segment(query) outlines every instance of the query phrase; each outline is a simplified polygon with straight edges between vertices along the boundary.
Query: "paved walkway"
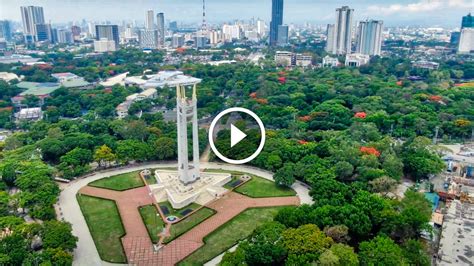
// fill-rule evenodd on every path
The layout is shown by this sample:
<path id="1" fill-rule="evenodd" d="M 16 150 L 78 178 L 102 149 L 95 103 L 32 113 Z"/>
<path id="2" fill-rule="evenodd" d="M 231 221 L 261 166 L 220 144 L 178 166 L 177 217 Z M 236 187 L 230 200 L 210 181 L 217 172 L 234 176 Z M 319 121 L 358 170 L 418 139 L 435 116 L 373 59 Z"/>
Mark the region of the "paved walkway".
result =
<path id="1" fill-rule="evenodd" d="M 152 163 L 133 166 L 121 169 L 110 169 L 106 171 L 95 173 L 85 178 L 79 179 L 67 184 L 61 184 L 62 191 L 56 208 L 59 219 L 64 219 L 72 224 L 73 234 L 79 237 L 77 247 L 74 251 L 74 265 L 113 265 L 101 260 L 95 246 L 84 218 L 81 213 L 79 206 L 76 199 L 76 193 L 90 182 L 106 177 L 139 170 L 147 168 L 172 167 L 176 167 L 176 163 Z M 239 165 L 233 165 L 218 163 L 204 163 L 200 167 L 207 168 L 247 172 L 273 181 L 273 173 L 252 167 Z M 171 255 L 167 260 L 162 254 L 163 262 L 169 261 L 182 256 L 176 251 L 189 249 L 195 250 L 195 246 L 203 245 L 196 242 L 190 241 L 185 238 L 186 234 L 167 245 Z M 309 189 L 299 182 L 293 184 L 293 188 L 297 193 L 300 203 L 313 203 L 309 194 Z M 150 241 L 148 235 L 140 236 L 137 234 L 131 241 L 124 244 L 124 246 L 141 246 L 145 244 L 142 242 Z M 206 220 L 213 221 L 218 213 Z M 194 232 L 202 227 L 198 226 L 191 230 Z M 258 202 L 256 206 L 268 203 Z M 147 196 L 148 192 L 142 194 L 142 196 Z M 143 199 L 144 205 L 149 203 Z M 289 197 L 296 201 L 296 197 Z M 175 241 L 176 243 L 171 246 Z"/>

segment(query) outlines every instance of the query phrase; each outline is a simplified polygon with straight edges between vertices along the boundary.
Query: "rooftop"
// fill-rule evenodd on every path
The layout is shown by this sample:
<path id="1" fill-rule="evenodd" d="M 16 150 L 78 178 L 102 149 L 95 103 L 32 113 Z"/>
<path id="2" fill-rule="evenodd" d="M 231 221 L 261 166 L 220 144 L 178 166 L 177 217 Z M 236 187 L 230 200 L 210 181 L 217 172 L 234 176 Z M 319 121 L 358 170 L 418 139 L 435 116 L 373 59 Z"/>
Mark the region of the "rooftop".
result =
<path id="1" fill-rule="evenodd" d="M 201 82 L 201 79 L 195 78 L 190 76 L 184 75 L 184 73 L 180 71 L 161 71 L 156 74 L 152 75 L 147 75 L 148 80 L 143 79 L 138 76 L 127 77 L 124 82 L 130 84 L 135 84 L 139 85 L 144 88 L 150 88 L 163 87 L 167 86 L 172 87 L 179 85 L 177 84 L 186 85 L 191 85 L 196 84 Z"/>
<path id="2" fill-rule="evenodd" d="M 59 88 L 61 86 L 57 83 L 51 83 L 49 82 L 45 83 L 29 82 L 23 81 L 19 83 L 16 86 L 23 89 L 27 89 L 19 94 L 20 96 L 29 95 L 33 95 L 37 96 L 46 95 L 51 93 Z"/>

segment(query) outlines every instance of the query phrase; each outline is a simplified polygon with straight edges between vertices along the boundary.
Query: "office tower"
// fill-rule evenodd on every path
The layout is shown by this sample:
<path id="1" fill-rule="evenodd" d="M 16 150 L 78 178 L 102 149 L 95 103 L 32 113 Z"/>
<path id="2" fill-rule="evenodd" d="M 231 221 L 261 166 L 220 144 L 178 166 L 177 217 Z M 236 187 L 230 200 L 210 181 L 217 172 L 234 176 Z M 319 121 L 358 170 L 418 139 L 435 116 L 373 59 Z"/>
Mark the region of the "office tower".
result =
<path id="1" fill-rule="evenodd" d="M 146 12 L 145 25 L 145 29 L 151 30 L 155 29 L 154 16 L 154 12 L 153 10 L 149 10 Z"/>
<path id="2" fill-rule="evenodd" d="M 171 21 L 169 24 L 169 30 L 172 31 L 176 31 L 178 30 L 178 26 L 176 21 Z"/>
<path id="3" fill-rule="evenodd" d="M 35 24 L 36 37 L 36 41 L 40 42 L 43 41 L 52 41 L 52 37 L 51 28 L 50 24 L 46 24 L 42 23 L 44 24 Z"/>
<path id="4" fill-rule="evenodd" d="M 161 47 L 163 47 L 165 42 L 165 26 L 164 17 L 164 13 L 158 13 L 157 16 L 157 21 L 158 39 L 158 45 Z"/>
<path id="5" fill-rule="evenodd" d="M 344 6 L 336 9 L 336 22 L 334 25 L 334 30 L 332 30 L 332 36 L 327 37 L 333 41 L 327 44 L 327 52 L 335 54 L 345 54 L 351 52 L 352 28 L 352 21 L 354 10 L 349 8 L 348 6 Z"/>
<path id="6" fill-rule="evenodd" d="M 88 22 L 87 24 L 88 32 L 89 36 L 93 38 L 95 37 L 95 23 L 93 22 Z"/>
<path id="7" fill-rule="evenodd" d="M 470 27 L 471 28 L 466 27 L 461 30 L 461 32 L 459 44 L 458 49 L 458 53 L 470 53 L 474 52 L 474 28 Z"/>
<path id="8" fill-rule="evenodd" d="M 279 25 L 278 28 L 277 41 L 277 45 L 280 46 L 284 46 L 288 45 L 288 26 L 286 25 Z"/>
<path id="9" fill-rule="evenodd" d="M 225 41 L 231 41 L 234 39 L 240 39 L 241 30 L 239 25 L 230 25 L 224 24 L 222 28 L 223 36 Z"/>
<path id="10" fill-rule="evenodd" d="M 456 46 L 459 44 L 461 32 L 457 31 L 453 32 L 451 32 L 450 40 L 450 44 Z"/>
<path id="11" fill-rule="evenodd" d="M 70 31 L 66 30 L 57 30 L 57 37 L 58 43 L 66 44 L 70 44 L 73 43 L 73 39 L 72 34 Z"/>
<path id="12" fill-rule="evenodd" d="M 184 44 L 184 39 L 183 35 L 179 34 L 174 34 L 172 37 L 172 47 L 174 48 L 178 48 L 183 46 Z"/>
<path id="13" fill-rule="evenodd" d="M 462 22 L 461 26 L 462 30 L 464 28 L 473 28 L 474 26 L 474 21 L 473 17 L 470 12 L 468 15 L 462 17 Z"/>
<path id="14" fill-rule="evenodd" d="M 71 32 L 73 36 L 74 39 L 78 38 L 80 36 L 81 32 L 81 28 L 78 26 L 75 25 L 71 27 Z"/>
<path id="15" fill-rule="evenodd" d="M 373 20 L 367 20 L 365 21 L 361 21 L 359 24 L 356 49 L 357 53 L 368 55 L 381 55 L 382 33 L 383 25 L 383 21 Z"/>
<path id="16" fill-rule="evenodd" d="M 282 25 L 283 23 L 283 0 L 272 0 L 272 11 L 270 27 L 270 37 L 269 42 L 270 46 L 274 46 L 277 44 L 278 36 L 278 26 Z"/>
<path id="17" fill-rule="evenodd" d="M 326 36 L 327 36 L 325 49 L 327 53 L 332 53 L 333 46 L 334 42 L 334 24 L 329 24 L 327 25 Z"/>
<path id="18" fill-rule="evenodd" d="M 258 21 L 257 19 L 257 32 L 260 37 L 263 37 L 265 34 L 265 23 L 264 21 L 259 19 Z"/>
<path id="19" fill-rule="evenodd" d="M 141 48 L 146 49 L 157 49 L 159 40 L 158 39 L 159 37 L 158 30 L 154 29 L 153 30 L 145 29 L 141 29 L 139 32 L 139 44 Z"/>
<path id="20" fill-rule="evenodd" d="M 107 38 L 109 40 L 113 40 L 115 43 L 117 48 L 119 44 L 119 35 L 118 26 L 116 25 L 97 25 L 95 26 L 96 32 L 96 40 L 99 40 L 103 38 Z"/>
<path id="21" fill-rule="evenodd" d="M 58 30 L 56 28 L 52 28 L 51 31 L 51 43 L 58 43 Z"/>
<path id="22" fill-rule="evenodd" d="M 26 43 L 30 43 L 36 41 L 36 29 L 35 24 L 43 24 L 45 23 L 44 18 L 43 8 L 38 6 L 23 6 L 19 8 L 21 8 L 21 12 L 23 25 L 23 31 Z"/>
<path id="23" fill-rule="evenodd" d="M 117 48 L 114 41 L 106 38 L 102 38 L 99 40 L 95 40 L 94 43 L 94 51 L 102 53 L 103 52 L 111 52 L 116 51 L 116 47 Z"/>
<path id="24" fill-rule="evenodd" d="M 8 42 L 12 40 L 12 37 L 10 23 L 8 20 L 0 20 L 0 40 L 4 41 L 8 41 Z"/>
<path id="25" fill-rule="evenodd" d="M 214 45 L 220 42 L 220 37 L 219 39 L 220 35 L 219 32 L 215 30 L 211 30 L 209 33 L 209 40 L 211 45 Z"/>

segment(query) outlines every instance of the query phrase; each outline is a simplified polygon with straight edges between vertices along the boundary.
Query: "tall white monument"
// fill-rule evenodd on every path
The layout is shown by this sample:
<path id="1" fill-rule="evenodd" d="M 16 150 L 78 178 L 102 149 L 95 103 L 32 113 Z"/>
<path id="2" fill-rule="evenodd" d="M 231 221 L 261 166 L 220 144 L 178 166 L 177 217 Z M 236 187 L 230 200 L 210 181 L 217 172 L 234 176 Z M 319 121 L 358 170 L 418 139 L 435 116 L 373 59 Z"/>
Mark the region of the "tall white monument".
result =
<path id="1" fill-rule="evenodd" d="M 223 195 L 227 190 L 222 186 L 231 180 L 231 174 L 225 173 L 200 172 L 199 155 L 198 127 L 197 106 L 197 84 L 201 83 L 201 79 L 188 76 L 179 71 L 161 71 L 156 75 L 150 76 L 146 83 L 140 85 L 144 88 L 157 88 L 176 87 L 177 107 L 176 105 L 177 121 L 178 165 L 177 170 L 159 169 L 155 171 L 156 184 L 149 185 L 150 191 L 158 202 L 168 201 L 176 209 L 182 208 L 194 202 L 203 205 Z M 188 158 L 188 124 L 191 123 L 192 137 L 192 163 Z"/>
<path id="2" fill-rule="evenodd" d="M 176 90 L 177 96 L 177 119 L 178 151 L 178 170 L 179 180 L 186 185 L 194 182 L 200 177 L 199 172 L 199 150 L 198 131 L 197 108 L 197 101 L 196 86 L 201 80 L 197 80 L 192 86 L 192 94 L 190 99 L 186 95 L 186 85 L 181 84 L 177 84 Z M 188 158 L 188 134 L 187 129 L 188 125 L 188 121 L 191 121 L 192 127 L 192 137 L 193 161 L 190 165 Z"/>

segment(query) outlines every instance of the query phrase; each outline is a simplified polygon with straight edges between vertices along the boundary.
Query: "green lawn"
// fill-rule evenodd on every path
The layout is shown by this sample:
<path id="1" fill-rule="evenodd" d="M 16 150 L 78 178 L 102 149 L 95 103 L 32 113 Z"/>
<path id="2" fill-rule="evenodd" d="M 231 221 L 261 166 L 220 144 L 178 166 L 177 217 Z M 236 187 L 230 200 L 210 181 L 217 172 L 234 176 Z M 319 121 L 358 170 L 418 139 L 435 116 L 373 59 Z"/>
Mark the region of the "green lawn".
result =
<path id="1" fill-rule="evenodd" d="M 191 229 L 214 214 L 215 212 L 214 210 L 204 207 L 193 214 L 175 224 L 172 224 L 170 230 L 170 236 L 165 239 L 163 243 L 168 243 Z"/>
<path id="2" fill-rule="evenodd" d="M 139 170 L 134 172 L 126 173 L 118 175 L 108 177 L 94 181 L 88 184 L 90 186 L 115 190 L 121 191 L 130 189 L 144 186 L 145 185 L 139 175 Z"/>
<path id="3" fill-rule="evenodd" d="M 282 207 L 272 207 L 268 208 L 254 208 L 246 210 L 205 237 L 204 242 L 206 244 L 179 263 L 179 265 L 202 265 L 228 249 L 240 241 L 246 238 L 254 231 L 256 227 L 264 223 L 272 220 L 277 213 Z"/>
<path id="4" fill-rule="evenodd" d="M 114 201 L 100 198 L 77 194 L 77 199 L 94 241 L 99 254 L 102 260 L 114 263 L 126 263 L 127 261 L 120 239 L 125 233 L 117 207 Z"/>
<path id="5" fill-rule="evenodd" d="M 256 198 L 263 197 L 273 197 L 294 196 L 297 194 L 293 189 L 277 186 L 274 182 L 255 175 L 247 174 L 252 177 L 250 181 L 248 181 L 244 184 L 234 190 L 234 191 L 250 197 Z M 240 176 L 247 173 L 235 171 L 228 171 L 217 169 L 206 169 L 206 172 L 217 172 L 230 173 L 232 176 L 232 180 L 224 186 L 228 189 L 232 189 L 228 184 L 236 180 Z"/>
<path id="6" fill-rule="evenodd" d="M 263 197 L 276 197 L 291 196 L 295 196 L 296 192 L 292 189 L 278 186 L 272 181 L 256 176 L 251 175 L 251 180 L 242 185 L 234 190 L 234 191 L 250 197 L 256 198 Z"/>
<path id="7" fill-rule="evenodd" d="M 152 241 L 154 243 L 158 243 L 159 239 L 159 238 L 158 234 L 162 231 L 165 226 L 164 222 L 160 216 L 158 216 L 158 212 L 155 206 L 153 205 L 146 205 L 148 206 L 143 206 L 139 208 L 139 211 Z"/>

